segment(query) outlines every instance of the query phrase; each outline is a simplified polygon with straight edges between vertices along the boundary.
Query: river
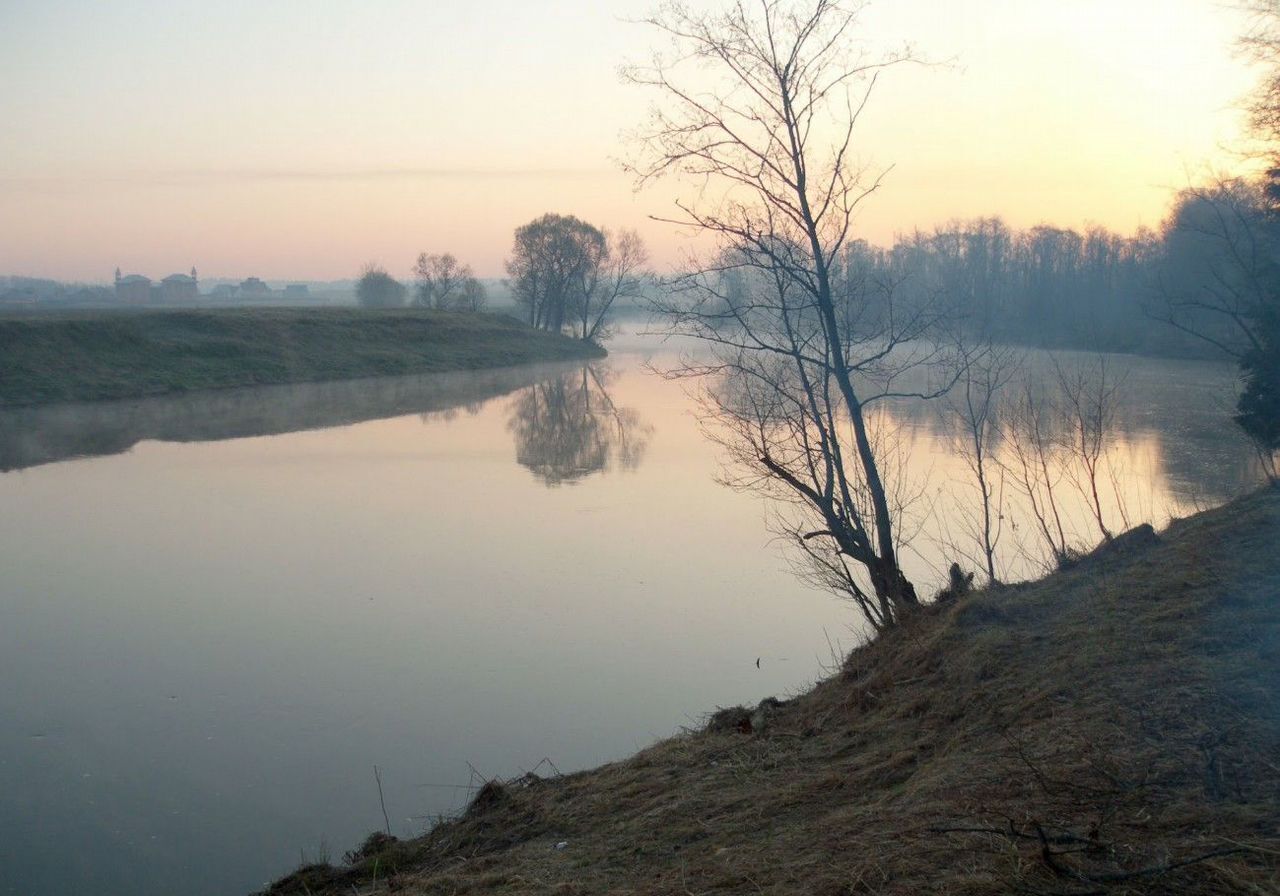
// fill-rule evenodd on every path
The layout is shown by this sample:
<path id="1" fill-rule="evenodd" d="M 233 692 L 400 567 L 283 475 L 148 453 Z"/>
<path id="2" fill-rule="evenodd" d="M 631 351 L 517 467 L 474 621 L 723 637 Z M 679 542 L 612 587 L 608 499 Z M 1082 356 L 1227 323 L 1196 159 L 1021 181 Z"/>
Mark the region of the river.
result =
<path id="1" fill-rule="evenodd" d="M 804 689 L 861 636 L 852 608 L 799 582 L 768 527 L 762 499 L 718 485 L 719 453 L 699 429 L 698 406 L 681 385 L 649 371 L 672 360 L 669 347 L 627 336 L 598 364 L 270 388 L 0 414 L 0 892 L 35 896 L 245 893 L 307 861 L 333 859 L 384 823 L 374 768 L 379 770 L 391 830 L 403 837 L 463 805 L 476 777 L 567 771 L 622 757 L 720 707 Z M 1124 519 L 1157 521 L 1223 500 L 1253 482 L 1249 450 L 1228 423 L 1234 375 L 1224 365 L 1124 358 L 1124 403 L 1110 440 Z M 907 564 L 923 591 L 936 587 L 957 536 L 956 490 L 967 474 L 934 410 L 895 406 L 888 413 L 920 481 L 919 532 Z M 1034 572 L 1032 530 L 1009 517 L 1009 576 Z M 1069 513 L 1088 531 L 1082 503 L 1068 495 Z"/>

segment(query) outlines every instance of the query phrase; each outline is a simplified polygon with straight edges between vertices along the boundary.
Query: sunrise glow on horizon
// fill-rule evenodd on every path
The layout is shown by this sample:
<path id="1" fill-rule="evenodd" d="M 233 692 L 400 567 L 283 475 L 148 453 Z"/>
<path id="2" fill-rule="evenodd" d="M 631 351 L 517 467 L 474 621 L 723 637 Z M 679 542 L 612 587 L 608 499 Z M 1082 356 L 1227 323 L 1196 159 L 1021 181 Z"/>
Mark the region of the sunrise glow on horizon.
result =
<path id="1" fill-rule="evenodd" d="M 688 236 L 649 217 L 668 213 L 680 187 L 664 183 L 639 193 L 616 161 L 628 152 L 622 133 L 639 124 L 652 97 L 618 79 L 618 66 L 645 58 L 657 35 L 632 21 L 650 11 L 652 0 L 474 4 L 464 8 L 432 2 L 197 3 L 192 0 L 122 0 L 109 6 L 76 0 L 31 4 L 0 1 L 0 117 L 0 273 L 105 283 L 116 266 L 155 277 L 196 266 L 205 277 L 349 279 L 370 259 L 405 278 L 418 251 L 452 251 L 486 277 L 501 276 L 513 228 L 546 211 L 575 214 L 601 226 L 639 228 L 660 268 L 678 262 Z M 895 234 L 963 217 L 1002 215 L 1011 226 L 1099 224 L 1123 232 L 1160 223 L 1173 191 L 1209 171 L 1240 165 L 1241 115 L 1236 105 L 1254 82 L 1248 67 L 1231 52 L 1240 17 L 1211 0 L 1058 3 L 901 0 L 868 5 L 862 34 L 873 48 L 910 44 L 938 65 L 894 69 L 879 86 L 862 123 L 860 152 L 869 162 L 894 169 L 862 214 L 860 238 L 887 245 Z"/>

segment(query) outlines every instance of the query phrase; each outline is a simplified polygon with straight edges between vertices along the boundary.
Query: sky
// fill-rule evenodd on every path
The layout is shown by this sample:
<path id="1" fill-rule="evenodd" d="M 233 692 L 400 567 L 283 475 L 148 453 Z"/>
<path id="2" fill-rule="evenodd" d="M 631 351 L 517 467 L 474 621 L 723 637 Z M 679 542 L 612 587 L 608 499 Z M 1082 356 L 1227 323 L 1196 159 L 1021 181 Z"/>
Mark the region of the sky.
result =
<path id="1" fill-rule="evenodd" d="M 690 235 L 651 219 L 669 213 L 679 188 L 669 183 L 637 193 L 617 161 L 629 153 L 624 133 L 639 124 L 654 97 L 618 78 L 621 64 L 644 61 L 659 39 L 635 20 L 654 9 L 654 0 L 217 0 L 0 0 L 0 272 L 104 283 L 116 267 L 155 278 L 196 267 L 204 278 L 349 279 L 371 260 L 406 279 L 418 252 L 453 252 L 483 276 L 501 276 L 515 227 L 547 211 L 577 215 L 601 226 L 639 229 L 660 269 L 679 260 Z M 1243 129 L 1239 106 L 1255 77 L 1231 46 L 1243 23 L 1227 3 L 1213 0 L 878 0 L 862 15 L 862 37 L 873 46 L 911 45 L 936 65 L 892 69 L 881 82 L 860 126 L 859 158 L 893 170 L 859 218 L 859 236 L 887 246 L 896 234 L 962 217 L 1001 214 L 1012 226 L 1098 224 L 1120 231 L 1159 224 L 1174 190 L 1208 174 L 1237 168 Z"/>

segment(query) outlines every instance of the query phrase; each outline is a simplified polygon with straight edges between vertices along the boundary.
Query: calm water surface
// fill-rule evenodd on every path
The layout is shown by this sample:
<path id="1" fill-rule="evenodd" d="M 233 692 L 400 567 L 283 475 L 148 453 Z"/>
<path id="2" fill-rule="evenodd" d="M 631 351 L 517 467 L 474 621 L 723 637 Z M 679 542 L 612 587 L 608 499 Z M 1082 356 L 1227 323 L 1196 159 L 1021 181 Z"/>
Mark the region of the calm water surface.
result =
<path id="1" fill-rule="evenodd" d="M 802 689 L 833 662 L 829 642 L 849 646 L 857 637 L 851 609 L 798 583 L 767 530 L 761 502 L 714 484 L 718 462 L 681 387 L 644 370 L 649 345 L 631 338 L 603 364 L 269 389 L 0 415 L 0 778 L 0 892 L 27 894 L 237 894 L 254 889 L 306 859 L 333 858 L 383 823 L 372 768 L 380 767 L 393 831 L 406 836 L 464 803 L 471 773 L 511 776 L 549 759 L 563 772 L 622 757 L 716 707 Z M 1159 519 L 1222 500 L 1250 482 L 1249 453 L 1229 429 L 1231 370 L 1220 366 L 1128 359 L 1130 390 L 1113 455 L 1129 513 Z M 922 531 L 952 531 L 954 487 L 964 474 L 933 411 L 899 406 L 890 413 L 935 499 L 921 518 Z M 922 540 L 911 574 L 932 586 L 946 553 Z"/>

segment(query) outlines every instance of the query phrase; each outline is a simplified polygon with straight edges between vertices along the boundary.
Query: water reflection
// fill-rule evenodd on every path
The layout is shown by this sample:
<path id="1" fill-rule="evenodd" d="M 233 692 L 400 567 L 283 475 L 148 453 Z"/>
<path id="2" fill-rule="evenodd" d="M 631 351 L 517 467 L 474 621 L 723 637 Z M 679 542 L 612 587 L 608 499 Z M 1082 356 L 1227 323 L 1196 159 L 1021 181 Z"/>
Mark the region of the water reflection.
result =
<path id="1" fill-rule="evenodd" d="M 942 581 L 952 560 L 969 569 L 988 567 L 1004 582 L 1039 575 L 1066 551 L 1091 549 L 1099 540 L 1147 521 L 1160 528 L 1171 519 L 1226 500 L 1261 483 L 1261 470 L 1245 438 L 1230 421 L 1236 374 L 1229 365 L 1064 352 L 1051 354 L 1029 351 L 1013 355 L 993 391 L 983 432 L 984 496 L 975 467 L 973 437 L 961 388 L 940 402 L 895 396 L 867 405 L 866 420 L 900 536 L 908 551 L 902 562 L 911 581 L 932 591 Z M 708 430 L 721 446 L 725 480 L 776 500 L 771 526 L 784 543 L 794 543 L 794 534 L 822 528 L 804 499 L 756 465 L 759 433 L 768 431 L 772 449 L 796 459 L 799 470 L 819 436 L 805 429 L 811 422 L 743 391 L 744 380 L 730 375 L 711 384 L 715 396 L 703 405 Z M 807 541 L 790 556 L 804 581 L 828 586 L 829 558 L 819 556 L 815 574 Z M 923 367 L 895 380 L 897 394 L 928 393 L 936 386 Z M 977 403 L 987 402 L 978 384 Z"/>
<path id="2" fill-rule="evenodd" d="M 1116 411 L 1107 435 L 1111 447 L 1147 457 L 1140 467 L 1124 471 L 1126 477 L 1146 476 L 1152 487 L 1170 491 L 1181 504 L 1205 505 L 1222 503 L 1259 483 L 1260 468 L 1248 442 L 1231 420 L 1236 373 L 1230 364 L 1200 361 L 1192 362 L 1107 355 L 1110 374 L 1120 383 Z M 1049 401 L 1054 388 L 1054 365 L 1088 368 L 1099 356 L 1075 352 L 1027 352 L 1019 358 L 1024 370 L 997 396 L 989 449 L 994 456 L 1003 451 L 1007 427 L 1013 425 L 1011 407 L 1028 381 L 1041 402 Z M 951 449 L 962 434 L 955 416 L 946 414 L 942 403 L 905 399 L 888 402 L 889 426 L 909 429 L 931 440 L 932 450 Z M 1060 416 L 1048 415 L 1044 421 L 1050 441 L 1062 441 L 1064 421 Z"/>
<path id="3" fill-rule="evenodd" d="M 452 419 L 460 408 L 474 416 L 487 401 L 548 377 L 572 376 L 579 364 L 555 364 L 473 371 L 258 387 L 131 400 L 0 410 L 0 471 L 16 470 L 63 460 L 125 453 L 140 441 L 199 442 L 279 434 L 344 425 L 417 413 L 426 421 L 437 418 Z"/>
<path id="4" fill-rule="evenodd" d="M 622 757 L 716 705 L 749 703 L 802 686 L 829 667 L 828 637 L 848 643 L 849 608 L 797 583 L 765 532 L 756 498 L 716 485 L 717 452 L 700 430 L 682 386 L 644 372 L 642 351 L 615 350 L 607 366 L 566 365 L 452 375 L 266 388 L 98 405 L 0 413 L 0 467 L 33 469 L 0 482 L 0 893 L 212 896 L 254 890 L 327 842 L 335 855 L 384 823 L 371 771 L 380 765 L 394 833 L 411 835 L 425 817 L 459 808 L 459 790 L 473 765 L 490 775 L 517 775 L 547 755 L 564 771 Z M 1248 483 L 1249 452 L 1228 421 L 1234 376 L 1228 368 L 1134 359 L 1120 431 L 1129 483 L 1147 489 L 1153 513 L 1186 505 L 1197 489 L 1224 497 Z M 949 429 L 929 406 L 900 402 L 885 409 L 916 469 L 963 499 L 967 473 L 950 449 Z M 953 557 L 939 553 L 926 528 L 911 559 L 913 580 L 932 586 Z M 956 505 L 939 499 L 929 509 L 944 523 Z M 49 462 L 94 454 L 117 455 L 79 463 Z"/>
<path id="5" fill-rule="evenodd" d="M 519 393 L 512 403 L 508 426 L 515 439 L 517 461 L 548 486 L 573 483 L 593 474 L 615 468 L 630 471 L 637 468 L 643 459 L 652 431 L 633 408 L 619 407 L 611 398 L 607 385 L 615 375 L 609 367 L 591 364 L 578 371 L 566 372 L 531 386 Z"/>

